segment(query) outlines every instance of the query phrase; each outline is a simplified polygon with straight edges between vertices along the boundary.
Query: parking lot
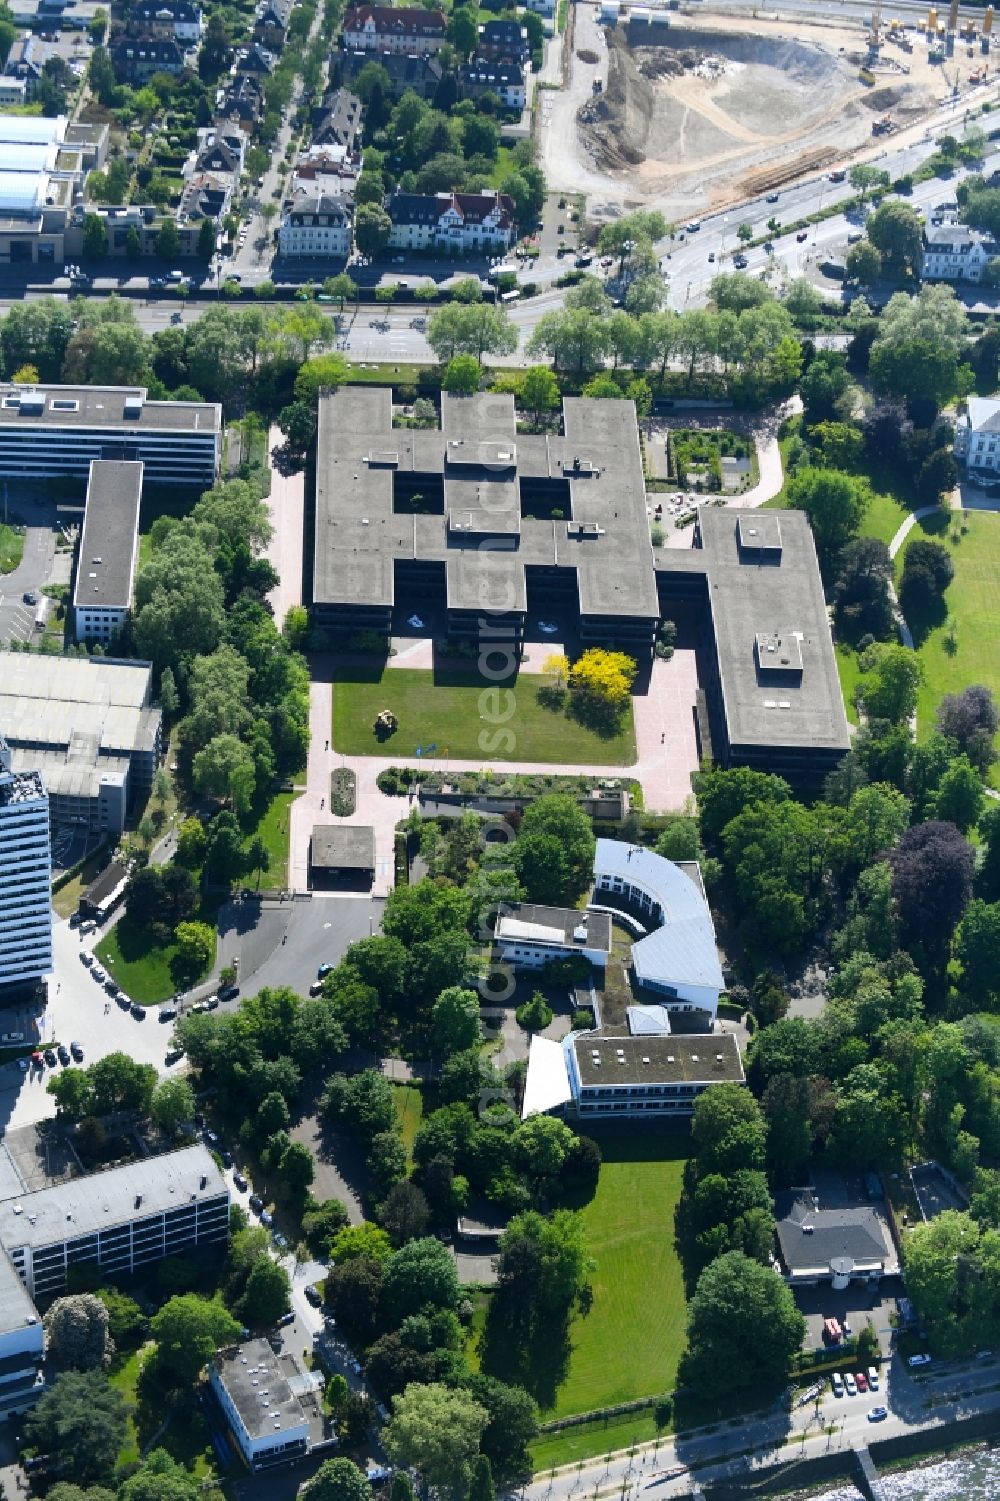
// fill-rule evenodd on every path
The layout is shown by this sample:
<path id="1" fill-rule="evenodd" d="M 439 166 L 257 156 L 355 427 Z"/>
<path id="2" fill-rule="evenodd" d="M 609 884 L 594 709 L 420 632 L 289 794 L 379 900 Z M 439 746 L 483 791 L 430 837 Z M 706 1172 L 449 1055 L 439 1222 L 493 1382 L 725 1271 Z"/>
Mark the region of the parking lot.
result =
<path id="1" fill-rule="evenodd" d="M 796 1302 L 806 1320 L 807 1332 L 804 1344 L 808 1350 L 824 1347 L 823 1324 L 825 1319 L 836 1318 L 842 1326 L 849 1325 L 851 1333 L 856 1336 L 870 1318 L 874 1326 L 884 1355 L 891 1353 L 893 1332 L 889 1316 L 896 1311 L 898 1285 L 895 1279 L 890 1279 L 879 1286 L 870 1288 L 862 1284 L 853 1284 L 843 1291 L 834 1291 L 830 1285 L 796 1289 Z"/>

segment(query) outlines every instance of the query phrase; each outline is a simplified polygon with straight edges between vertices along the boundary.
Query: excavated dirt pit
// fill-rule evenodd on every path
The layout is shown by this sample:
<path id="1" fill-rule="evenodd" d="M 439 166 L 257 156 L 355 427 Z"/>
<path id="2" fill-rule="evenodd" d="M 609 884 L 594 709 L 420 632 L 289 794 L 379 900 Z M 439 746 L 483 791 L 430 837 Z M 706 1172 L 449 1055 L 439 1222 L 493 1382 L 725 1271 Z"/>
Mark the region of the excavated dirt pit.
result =
<path id="1" fill-rule="evenodd" d="M 757 192 L 790 180 L 802 172 L 820 168 L 870 141 L 873 115 L 891 111 L 898 126 L 905 126 L 930 106 L 941 90 L 940 75 L 913 57 L 905 59 L 911 73 L 880 73 L 874 85 L 866 85 L 858 75 L 864 56 L 861 34 L 800 25 L 794 38 L 758 21 L 754 30 L 712 24 L 655 26 L 633 21 L 605 31 L 608 53 L 606 87 L 576 110 L 577 148 L 588 176 L 605 178 L 610 199 L 624 195 L 633 202 L 660 199 L 703 210 L 737 194 Z"/>

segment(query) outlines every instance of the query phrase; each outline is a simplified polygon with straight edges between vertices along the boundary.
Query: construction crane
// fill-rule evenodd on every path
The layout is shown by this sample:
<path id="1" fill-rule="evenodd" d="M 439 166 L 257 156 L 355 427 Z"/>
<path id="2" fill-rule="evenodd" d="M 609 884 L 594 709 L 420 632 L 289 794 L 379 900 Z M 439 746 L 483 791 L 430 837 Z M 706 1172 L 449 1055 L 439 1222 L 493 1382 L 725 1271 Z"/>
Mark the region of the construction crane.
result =
<path id="1" fill-rule="evenodd" d="M 883 37 L 882 24 L 882 0 L 873 0 L 868 40 L 869 56 L 870 60 L 877 58 Z"/>

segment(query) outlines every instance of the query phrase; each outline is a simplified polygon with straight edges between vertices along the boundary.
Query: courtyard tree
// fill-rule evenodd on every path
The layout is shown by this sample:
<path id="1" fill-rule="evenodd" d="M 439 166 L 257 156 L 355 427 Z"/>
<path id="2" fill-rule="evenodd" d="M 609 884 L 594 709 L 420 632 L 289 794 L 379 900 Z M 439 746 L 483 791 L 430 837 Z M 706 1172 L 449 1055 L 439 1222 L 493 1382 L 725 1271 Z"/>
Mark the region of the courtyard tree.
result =
<path id="1" fill-rule="evenodd" d="M 338 1457 L 325 1461 L 301 1490 L 302 1501 L 372 1501 L 372 1488 L 366 1477 L 353 1461 L 345 1457 Z"/>
<path id="2" fill-rule="evenodd" d="M 576 712 L 582 721 L 604 724 L 617 722 L 624 714 L 629 705 L 631 690 L 637 670 L 636 661 L 625 653 L 601 648 L 589 648 L 579 657 L 570 670 L 568 682 L 572 701 Z"/>
<path id="3" fill-rule="evenodd" d="M 472 354 L 457 354 L 449 360 L 442 379 L 442 389 L 454 394 L 468 395 L 475 394 L 479 389 L 482 371 L 478 361 Z"/>
<path id="4" fill-rule="evenodd" d="M 840 471 L 807 467 L 798 471 L 788 484 L 789 504 L 806 512 L 812 527 L 821 564 L 826 568 L 830 568 L 841 548 L 857 534 L 870 498 L 870 491 L 863 480 Z"/>
<path id="5" fill-rule="evenodd" d="M 184 1124 L 192 1121 L 195 1113 L 195 1098 L 191 1085 L 186 1078 L 164 1079 L 157 1087 L 153 1095 L 150 1108 L 151 1118 L 168 1136 L 177 1136 Z"/>
<path id="6" fill-rule="evenodd" d="M 515 852 L 522 842 L 538 836 L 548 838 L 560 851 L 564 877 L 562 885 L 564 900 L 572 902 L 588 887 L 593 875 L 593 864 L 596 847 L 591 821 L 573 798 L 560 794 L 549 794 L 535 800 L 524 812 Z"/>
<path id="7" fill-rule="evenodd" d="M 701 1274 L 688 1311 L 688 1347 L 681 1361 L 678 1380 L 708 1402 L 726 1401 L 740 1393 L 761 1394 L 775 1390 L 787 1380 L 791 1363 L 802 1347 L 806 1322 L 796 1307 L 792 1290 L 768 1267 L 738 1251 L 730 1251 L 711 1262 Z"/>
<path id="8" fill-rule="evenodd" d="M 38 1452 L 59 1455 L 61 1476 L 68 1481 L 86 1485 L 111 1479 L 117 1459 L 126 1438 L 127 1411 L 124 1399 L 100 1371 L 66 1371 L 55 1377 L 26 1421 L 25 1433 L 28 1441 Z"/>
<path id="9" fill-rule="evenodd" d="M 240 1336 L 241 1327 L 220 1302 L 200 1297 L 193 1293 L 170 1298 L 151 1321 L 151 1332 L 157 1344 L 155 1358 L 157 1369 L 172 1383 L 190 1387 L 204 1367 L 223 1344 L 236 1341 Z"/>
<path id="10" fill-rule="evenodd" d="M 431 1017 L 432 1036 L 435 1049 L 439 1054 L 450 1055 L 474 1046 L 481 1042 L 482 1034 L 479 998 L 475 991 L 453 986 L 442 991 L 433 1005 Z"/>
<path id="11" fill-rule="evenodd" d="M 290 1280 L 285 1268 L 265 1254 L 255 1261 L 249 1273 L 241 1305 L 243 1315 L 250 1324 L 264 1326 L 275 1324 L 290 1307 Z"/>
<path id="12" fill-rule="evenodd" d="M 361 254 L 370 257 L 378 256 L 387 246 L 392 227 L 391 219 L 381 205 L 373 204 L 362 204 L 358 208 L 355 215 L 355 240 Z"/>
<path id="13" fill-rule="evenodd" d="M 945 694 L 937 708 L 937 725 L 941 734 L 956 745 L 983 774 L 995 759 L 994 737 L 1000 724 L 1000 716 L 991 690 L 986 685 L 974 684 L 956 694 Z"/>
<path id="14" fill-rule="evenodd" d="M 899 200 L 883 202 L 867 221 L 867 233 L 870 241 L 880 254 L 882 265 L 892 275 L 913 274 L 919 267 L 923 251 L 923 232 L 921 220 L 913 209 Z"/>
<path id="15" fill-rule="evenodd" d="M 215 952 L 215 933 L 208 924 L 196 921 L 180 923 L 175 932 L 176 952 L 174 962 L 179 977 L 190 984 L 209 969 Z M 176 1104 L 176 1098 L 171 1102 Z"/>
<path id="16" fill-rule="evenodd" d="M 56 1369 L 90 1370 L 101 1367 L 109 1360 L 114 1348 L 109 1329 L 109 1313 L 104 1303 L 90 1292 L 56 1299 L 45 1315 L 46 1355 Z"/>
<path id="17" fill-rule="evenodd" d="M 862 654 L 860 661 L 862 673 L 858 683 L 858 695 L 868 720 L 885 720 L 891 723 L 906 723 L 916 710 L 917 694 L 922 676 L 921 660 L 912 650 L 894 643 L 875 643 Z"/>
<path id="18" fill-rule="evenodd" d="M 383 1430 L 385 1448 L 393 1462 L 401 1467 L 418 1469 L 428 1485 L 440 1493 L 464 1492 L 489 1414 L 466 1389 L 451 1388 L 439 1383 L 422 1384 L 412 1384 L 395 1400 L 393 1414 Z"/>
<path id="19" fill-rule="evenodd" d="M 879 250 L 870 240 L 862 239 L 848 250 L 845 266 L 848 278 L 867 286 L 878 278 L 882 269 L 882 256 Z"/>
<path id="20" fill-rule="evenodd" d="M 971 897 L 973 862 L 973 850 L 954 825 L 932 820 L 909 828 L 889 855 L 893 877 L 892 886 L 902 944 L 912 953 L 924 955 L 931 966 L 943 963 L 954 931 Z"/>

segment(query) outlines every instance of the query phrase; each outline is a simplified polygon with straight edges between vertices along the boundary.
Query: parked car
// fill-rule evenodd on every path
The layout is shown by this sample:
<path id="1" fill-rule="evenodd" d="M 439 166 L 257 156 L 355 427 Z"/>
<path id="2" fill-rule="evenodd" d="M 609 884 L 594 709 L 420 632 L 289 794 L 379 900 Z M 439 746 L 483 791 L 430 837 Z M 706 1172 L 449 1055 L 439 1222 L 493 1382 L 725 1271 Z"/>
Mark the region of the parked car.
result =
<path id="1" fill-rule="evenodd" d="M 57 1057 L 55 1051 L 50 1047 L 43 1050 L 43 1057 L 46 1065 L 50 1067 L 55 1067 L 57 1062 Z"/>
<path id="2" fill-rule="evenodd" d="M 932 1362 L 932 1357 L 926 1353 L 919 1353 L 909 1357 L 907 1362 L 909 1367 L 913 1369 L 929 1366 Z"/>
<path id="3" fill-rule="evenodd" d="M 842 1376 L 839 1373 L 835 1372 L 831 1374 L 831 1385 L 834 1397 L 838 1398 L 843 1396 L 844 1392 L 844 1384 Z"/>
<path id="4" fill-rule="evenodd" d="M 90 967 L 94 962 L 94 958 L 93 954 L 82 949 L 79 956 L 81 961 L 85 966 Z"/>
<path id="5" fill-rule="evenodd" d="M 130 1009 L 133 1017 L 137 1020 L 144 1020 L 146 1015 L 146 1008 L 137 1002 L 132 1002 Z"/>
<path id="6" fill-rule="evenodd" d="M 158 1015 L 158 1020 L 162 1023 L 168 1022 L 177 1018 L 177 1008 L 172 1005 L 168 1004 L 161 1006 Z"/>
<path id="7" fill-rule="evenodd" d="M 179 1061 L 184 1055 L 184 1049 L 177 1047 L 168 1051 L 165 1056 L 165 1063 L 168 1067 Z"/>
<path id="8" fill-rule="evenodd" d="M 879 1391 L 879 1374 L 877 1368 L 871 1366 L 868 1370 L 867 1375 L 869 1389 L 873 1392 Z"/>
<path id="9" fill-rule="evenodd" d="M 273 1216 L 271 1212 L 265 1209 L 263 1209 L 260 1214 L 260 1221 L 263 1226 L 270 1227 L 273 1223 Z"/>
<path id="10" fill-rule="evenodd" d="M 227 1002 L 237 998 L 240 993 L 240 989 L 238 985 L 234 984 L 223 986 L 218 993 L 218 1000 Z"/>
<path id="11" fill-rule="evenodd" d="M 322 1295 L 318 1287 L 312 1284 L 308 1284 L 304 1290 L 304 1295 L 312 1307 L 321 1307 L 323 1299 Z"/>
<path id="12" fill-rule="evenodd" d="M 325 962 L 318 967 L 317 974 L 317 979 L 322 980 L 333 970 L 334 966 L 330 963 Z"/>
<path id="13" fill-rule="evenodd" d="M 869 1410 L 868 1415 L 868 1421 L 874 1423 L 884 1421 L 888 1416 L 888 1409 L 883 1405 L 878 1405 Z"/>
<path id="14" fill-rule="evenodd" d="M 857 1393 L 857 1385 L 853 1374 L 849 1372 L 844 1374 L 844 1384 L 847 1395 L 854 1397 Z"/>
<path id="15" fill-rule="evenodd" d="M 70 1051 L 75 1062 L 82 1062 L 84 1058 L 84 1050 L 82 1046 L 78 1041 L 75 1040 L 70 1042 Z"/>
<path id="16" fill-rule="evenodd" d="M 109 978 L 104 983 L 104 989 L 109 996 L 115 997 L 119 992 L 120 988 L 114 980 Z"/>
<path id="17" fill-rule="evenodd" d="M 71 1055 L 69 1050 L 64 1044 L 60 1044 L 57 1050 L 57 1056 L 60 1063 L 64 1067 L 70 1064 L 71 1060 Z"/>
<path id="18" fill-rule="evenodd" d="M 91 970 L 92 976 L 96 982 L 102 985 L 108 977 L 105 971 L 100 965 L 95 964 Z"/>
<path id="19" fill-rule="evenodd" d="M 96 921 L 92 919 L 86 919 L 80 923 L 79 931 L 83 935 L 88 935 L 94 932 L 97 926 Z"/>
<path id="20" fill-rule="evenodd" d="M 295 1321 L 295 1312 L 289 1311 L 280 1316 L 277 1322 L 279 1328 L 283 1327 L 287 1327 Z"/>
<path id="21" fill-rule="evenodd" d="M 232 1153 L 228 1149 L 224 1149 L 221 1153 L 222 1162 L 225 1168 L 232 1168 L 234 1161 Z"/>
<path id="22" fill-rule="evenodd" d="M 219 994 L 213 994 L 206 998 L 204 1005 L 205 1009 L 210 1011 L 218 1008 L 220 1001 Z"/>
<path id="23" fill-rule="evenodd" d="M 263 1209 L 264 1205 L 263 1200 L 259 1194 L 254 1193 L 250 1195 L 249 1203 L 251 1208 L 254 1212 L 259 1214 Z"/>
<path id="24" fill-rule="evenodd" d="M 311 998 L 318 997 L 323 991 L 323 985 L 322 981 L 313 981 L 308 988 L 308 993 Z"/>
<path id="25" fill-rule="evenodd" d="M 868 1390 L 868 1383 L 866 1373 L 860 1370 L 855 1375 L 856 1384 L 859 1392 L 864 1393 Z"/>
<path id="26" fill-rule="evenodd" d="M 233 1179 L 235 1185 L 240 1192 L 246 1192 L 249 1186 L 248 1180 L 242 1172 L 238 1170 L 234 1172 Z"/>

